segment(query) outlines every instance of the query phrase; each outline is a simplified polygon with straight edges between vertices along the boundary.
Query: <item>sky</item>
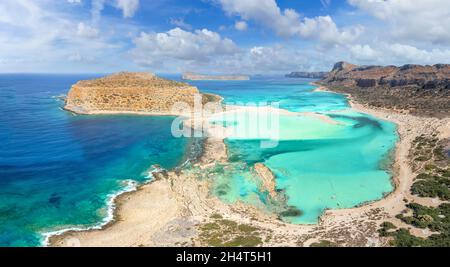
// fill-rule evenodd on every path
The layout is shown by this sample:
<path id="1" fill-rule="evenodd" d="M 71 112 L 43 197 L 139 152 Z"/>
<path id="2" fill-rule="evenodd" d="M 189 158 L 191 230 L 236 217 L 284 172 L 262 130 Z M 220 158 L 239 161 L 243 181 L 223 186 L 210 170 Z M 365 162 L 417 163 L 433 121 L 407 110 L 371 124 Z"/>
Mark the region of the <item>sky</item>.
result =
<path id="1" fill-rule="evenodd" d="M 241 74 L 282 74 L 294 71 L 329 71 L 335 62 L 344 61 L 361 65 L 390 65 L 450 63 L 450 0 L 0 0 L 0 73 L 107 73 L 119 71 L 145 71 L 159 73 L 178 73 L 189 71 L 208 73 Z"/>

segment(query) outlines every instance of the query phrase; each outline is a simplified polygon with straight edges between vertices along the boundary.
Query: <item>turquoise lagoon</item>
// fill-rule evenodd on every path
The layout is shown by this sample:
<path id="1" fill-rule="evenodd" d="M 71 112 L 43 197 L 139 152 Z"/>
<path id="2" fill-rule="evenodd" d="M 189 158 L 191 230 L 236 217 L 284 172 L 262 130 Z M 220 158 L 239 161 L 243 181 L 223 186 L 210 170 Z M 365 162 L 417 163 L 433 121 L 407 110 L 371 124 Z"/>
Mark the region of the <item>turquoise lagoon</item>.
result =
<path id="1" fill-rule="evenodd" d="M 271 148 L 261 148 L 262 137 L 251 130 L 245 135 L 233 136 L 225 140 L 228 147 L 229 160 L 237 165 L 235 169 L 218 175 L 215 182 L 218 195 L 227 202 L 234 202 L 239 200 L 257 204 L 265 201 L 265 196 L 260 193 L 252 174 L 252 165 L 258 162 L 264 163 L 276 176 L 277 189 L 284 192 L 287 198 L 287 204 L 300 210 L 303 215 L 296 217 L 284 217 L 286 221 L 302 224 L 315 224 L 326 209 L 349 208 L 366 202 L 378 200 L 393 190 L 390 171 L 391 157 L 398 138 L 395 125 L 387 121 L 380 120 L 371 116 L 353 111 L 349 106 L 346 98 L 340 94 L 325 92 L 314 92 L 315 87 L 308 80 L 268 79 L 259 78 L 246 82 L 194 82 L 201 90 L 222 95 L 226 103 L 235 105 L 276 103 L 282 109 L 299 112 L 311 112 L 327 116 L 328 120 L 304 115 L 295 116 L 282 114 L 279 119 L 279 135 L 277 139 L 278 145 Z M 248 116 L 215 118 L 229 128 L 237 127 L 250 122 Z"/>
<path id="2" fill-rule="evenodd" d="M 37 246 L 42 244 L 44 233 L 75 227 L 91 227 L 100 224 L 108 219 L 108 202 L 112 196 L 126 189 L 133 183 L 147 182 L 152 164 L 158 164 L 167 169 L 174 168 L 185 162 L 191 152 L 195 140 L 185 138 L 179 139 L 171 135 L 170 128 L 173 118 L 168 117 L 112 116 L 76 116 L 61 110 L 63 103 L 56 96 L 66 93 L 72 84 L 81 79 L 94 78 L 98 75 L 0 75 L 0 110 L 2 115 L 0 121 L 0 246 Z M 191 82 L 203 91 L 222 95 L 228 104 L 266 103 L 271 102 L 278 103 L 280 108 L 292 111 L 321 113 L 331 117 L 336 123 L 331 125 L 318 118 L 301 116 L 281 116 L 278 146 L 270 148 L 260 148 L 261 140 L 251 134 L 243 137 L 226 139 L 231 165 L 216 167 L 212 190 L 226 202 L 244 201 L 264 208 L 270 206 L 264 193 L 259 192 L 252 167 L 256 162 L 264 162 L 276 176 L 278 189 L 286 194 L 288 205 L 297 207 L 303 212 L 302 216 L 283 219 L 295 223 L 315 223 L 325 209 L 350 207 L 380 198 L 393 189 L 388 169 L 390 162 L 389 156 L 398 138 L 393 124 L 350 110 L 345 97 L 339 94 L 314 92 L 308 80 L 287 79 L 278 77 L 256 77 L 250 81 L 207 81 Z M 234 127 L 245 122 L 226 118 L 228 127 Z"/>

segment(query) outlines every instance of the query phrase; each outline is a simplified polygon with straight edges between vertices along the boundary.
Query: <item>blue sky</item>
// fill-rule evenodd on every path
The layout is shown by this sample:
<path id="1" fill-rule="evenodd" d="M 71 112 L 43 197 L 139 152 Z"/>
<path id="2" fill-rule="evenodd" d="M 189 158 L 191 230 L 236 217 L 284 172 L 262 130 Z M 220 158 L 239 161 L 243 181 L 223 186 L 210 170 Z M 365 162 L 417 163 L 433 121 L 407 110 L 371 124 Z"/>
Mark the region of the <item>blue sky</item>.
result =
<path id="1" fill-rule="evenodd" d="M 343 60 L 358 64 L 392 64 L 399 65 L 409 63 L 425 64 L 450 63 L 450 1 L 446 0 L 1 0 L 0 5 L 0 72 L 101 73 L 120 71 L 148 71 L 160 73 L 177 73 L 185 71 L 194 71 L 212 73 L 240 73 L 257 74 L 328 70 L 335 62 Z"/>

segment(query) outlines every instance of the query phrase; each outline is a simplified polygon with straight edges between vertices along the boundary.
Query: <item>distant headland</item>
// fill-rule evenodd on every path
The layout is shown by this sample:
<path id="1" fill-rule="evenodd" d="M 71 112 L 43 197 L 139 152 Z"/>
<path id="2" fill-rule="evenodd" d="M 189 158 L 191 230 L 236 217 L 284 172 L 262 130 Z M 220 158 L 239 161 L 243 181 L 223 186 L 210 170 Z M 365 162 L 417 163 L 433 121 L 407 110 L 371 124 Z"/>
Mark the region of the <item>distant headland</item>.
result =
<path id="1" fill-rule="evenodd" d="M 189 72 L 185 72 L 187 73 L 183 73 L 182 78 L 184 80 L 237 80 L 241 81 L 246 80 L 250 80 L 250 77 L 245 75 L 206 75 Z"/>
<path id="2" fill-rule="evenodd" d="M 286 74 L 285 77 L 290 78 L 303 78 L 318 79 L 322 79 L 326 77 L 327 74 L 328 76 L 328 72 L 291 72 L 290 74 Z"/>
<path id="3" fill-rule="evenodd" d="M 450 64 L 422 65 L 414 65 L 410 64 L 398 67 L 396 66 L 359 66 L 344 62 L 338 62 L 334 66 L 330 73 L 318 83 L 327 87 L 335 91 L 350 94 L 359 102 L 370 105 L 374 107 L 380 107 L 398 110 L 404 110 L 417 115 L 446 116 L 450 114 Z"/>
<path id="4" fill-rule="evenodd" d="M 220 101 L 220 97 L 215 95 L 203 94 L 195 87 L 184 83 L 161 78 L 151 73 L 140 73 L 123 72 L 93 80 L 88 80 L 80 81 L 73 85 L 67 96 L 64 109 L 79 114 L 114 114 L 127 113 L 149 115 L 181 115 L 180 113 L 172 111 L 173 105 L 178 102 L 188 103 L 193 108 L 195 96 L 201 95 L 203 103 L 210 101 Z"/>

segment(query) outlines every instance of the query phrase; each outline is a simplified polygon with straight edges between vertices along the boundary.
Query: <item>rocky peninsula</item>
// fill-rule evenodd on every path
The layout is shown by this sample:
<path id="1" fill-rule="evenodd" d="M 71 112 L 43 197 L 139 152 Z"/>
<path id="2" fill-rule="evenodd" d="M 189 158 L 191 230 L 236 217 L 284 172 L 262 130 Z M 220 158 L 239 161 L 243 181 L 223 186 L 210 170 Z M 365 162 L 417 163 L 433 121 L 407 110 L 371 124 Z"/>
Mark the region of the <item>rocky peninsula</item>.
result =
<path id="1" fill-rule="evenodd" d="M 127 113 L 149 115 L 183 115 L 178 111 L 173 111 L 172 108 L 176 102 L 180 102 L 187 103 L 190 107 L 194 106 L 195 97 L 200 96 L 203 103 L 220 99 L 220 97 L 207 94 L 201 94 L 197 88 L 188 84 L 165 79 L 150 73 L 141 73 L 123 72 L 93 80 L 88 80 L 80 81 L 73 85 L 67 96 L 64 109 L 79 114 L 112 114 Z"/>
<path id="2" fill-rule="evenodd" d="M 183 74 L 182 78 L 184 79 L 182 80 L 240 80 L 238 81 L 246 80 L 250 80 L 250 76 L 240 75 L 205 75 L 188 72 Z"/>
<path id="3" fill-rule="evenodd" d="M 334 66 L 331 72 L 323 79 L 319 83 L 335 91 L 350 94 L 359 102 L 375 107 L 392 109 L 406 112 L 417 115 L 435 116 L 444 117 L 449 114 L 450 108 L 450 64 L 439 64 L 431 66 L 414 65 L 410 64 L 399 67 L 393 66 L 359 66 L 344 62 L 338 62 Z"/>

